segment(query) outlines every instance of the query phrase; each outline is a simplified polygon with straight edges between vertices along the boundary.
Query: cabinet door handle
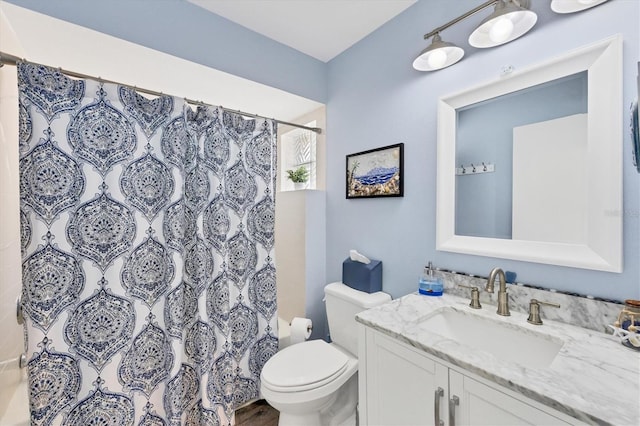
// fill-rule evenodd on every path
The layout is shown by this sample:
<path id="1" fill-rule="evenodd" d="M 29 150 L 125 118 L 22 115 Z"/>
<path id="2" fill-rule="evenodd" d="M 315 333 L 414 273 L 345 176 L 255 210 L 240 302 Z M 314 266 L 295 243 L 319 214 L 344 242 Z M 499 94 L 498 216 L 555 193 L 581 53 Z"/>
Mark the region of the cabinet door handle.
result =
<path id="1" fill-rule="evenodd" d="M 440 387 L 439 387 L 435 390 L 434 403 L 434 425 L 437 426 L 444 426 L 444 421 L 440 419 L 440 399 L 444 394 L 444 389 Z"/>
<path id="2" fill-rule="evenodd" d="M 455 426 L 455 409 L 459 404 L 459 397 L 454 395 L 453 396 L 449 401 L 449 426 Z"/>

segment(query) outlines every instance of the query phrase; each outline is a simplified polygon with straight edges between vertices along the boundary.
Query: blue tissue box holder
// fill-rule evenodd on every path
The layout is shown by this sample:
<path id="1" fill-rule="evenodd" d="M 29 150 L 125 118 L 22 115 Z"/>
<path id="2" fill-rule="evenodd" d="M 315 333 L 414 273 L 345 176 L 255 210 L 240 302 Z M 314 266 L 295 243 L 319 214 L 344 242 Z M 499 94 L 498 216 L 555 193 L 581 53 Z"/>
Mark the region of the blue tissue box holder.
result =
<path id="1" fill-rule="evenodd" d="M 342 269 L 342 282 L 350 287 L 363 292 L 374 293 L 382 290 L 382 261 L 372 260 L 369 264 L 353 261 L 349 258 L 343 262 Z"/>

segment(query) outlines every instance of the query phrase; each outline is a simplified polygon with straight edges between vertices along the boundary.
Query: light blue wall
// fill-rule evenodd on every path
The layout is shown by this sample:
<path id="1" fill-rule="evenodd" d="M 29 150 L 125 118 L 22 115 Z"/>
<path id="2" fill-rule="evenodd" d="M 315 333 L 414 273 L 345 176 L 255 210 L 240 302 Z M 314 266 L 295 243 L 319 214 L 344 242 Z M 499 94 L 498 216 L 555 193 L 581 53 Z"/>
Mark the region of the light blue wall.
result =
<path id="1" fill-rule="evenodd" d="M 435 73 L 421 73 L 412 69 L 411 62 L 427 44 L 422 38 L 423 34 L 477 5 L 479 1 L 421 0 L 389 23 L 329 63 L 327 118 L 328 195 L 327 204 L 327 277 L 329 281 L 340 279 L 340 265 L 352 247 L 371 257 L 383 261 L 383 288 L 395 297 L 415 291 L 419 274 L 428 259 L 438 267 L 486 276 L 494 266 L 517 272 L 517 281 L 567 291 L 620 300 L 640 297 L 640 193 L 639 176 L 632 164 L 628 109 L 636 94 L 636 64 L 639 58 L 639 30 L 640 2 L 633 0 L 613 0 L 589 11 L 539 22 L 531 33 L 514 42 L 489 50 L 467 50 L 467 58 L 450 68 Z M 502 66 L 511 65 L 518 69 L 547 60 L 564 52 L 605 38 L 620 32 L 624 38 L 624 104 L 619 106 L 624 112 L 624 272 L 617 274 L 435 251 L 436 149 L 436 103 L 438 98 L 499 77 Z M 405 142 L 405 197 L 389 199 L 344 199 L 345 155 L 398 142 Z M 468 35 L 469 31 L 461 24 L 442 33 L 444 40 Z"/>
<path id="2" fill-rule="evenodd" d="M 318 101 L 327 103 L 327 282 L 340 280 L 342 262 L 351 247 L 383 262 L 384 289 L 396 297 L 415 291 L 419 274 L 426 260 L 431 260 L 439 267 L 483 275 L 496 265 L 518 273 L 518 281 L 557 289 L 615 299 L 640 298 L 640 176 L 632 165 L 628 109 L 637 92 L 636 73 L 639 50 L 640 1 L 635 0 L 612 0 L 589 11 L 550 20 L 543 16 L 530 34 L 512 43 L 486 51 L 468 50 L 466 58 L 458 64 L 437 73 L 421 73 L 412 69 L 411 62 L 426 45 L 422 38 L 424 33 L 479 4 L 479 0 L 422 0 L 329 63 L 325 64 L 218 17 L 202 13 L 201 9 L 182 0 L 84 0 L 8 0 L 13 3 L 121 38 Z M 608 36 L 620 32 L 624 38 L 624 147 L 624 273 L 616 274 L 441 252 L 435 250 L 436 101 L 439 97 L 497 78 L 504 64 L 522 68 Z M 345 155 L 399 142 L 405 142 L 405 197 L 389 199 L 344 199 Z M 469 25 L 464 21 L 443 33 L 443 38 L 458 43 L 469 34 Z M 548 8 L 547 1 L 533 3 Z"/>
<path id="3" fill-rule="evenodd" d="M 183 0 L 6 0 L 7 2 L 163 52 L 320 102 L 326 102 L 326 64 L 300 52 L 265 37 Z M 175 76 L 182 79 L 189 76 Z"/>

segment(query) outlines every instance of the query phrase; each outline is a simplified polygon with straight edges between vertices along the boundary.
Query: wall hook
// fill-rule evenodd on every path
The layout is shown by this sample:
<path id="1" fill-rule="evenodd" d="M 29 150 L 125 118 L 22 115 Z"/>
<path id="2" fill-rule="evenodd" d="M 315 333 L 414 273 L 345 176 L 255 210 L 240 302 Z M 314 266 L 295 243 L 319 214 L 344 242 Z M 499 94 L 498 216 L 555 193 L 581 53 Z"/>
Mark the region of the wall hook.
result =
<path id="1" fill-rule="evenodd" d="M 470 165 L 466 166 L 463 164 L 456 168 L 456 175 L 465 175 L 469 176 L 477 174 L 490 173 L 495 171 L 495 166 L 494 164 L 482 162 L 482 168 L 480 165 L 476 165 L 472 163 Z"/>

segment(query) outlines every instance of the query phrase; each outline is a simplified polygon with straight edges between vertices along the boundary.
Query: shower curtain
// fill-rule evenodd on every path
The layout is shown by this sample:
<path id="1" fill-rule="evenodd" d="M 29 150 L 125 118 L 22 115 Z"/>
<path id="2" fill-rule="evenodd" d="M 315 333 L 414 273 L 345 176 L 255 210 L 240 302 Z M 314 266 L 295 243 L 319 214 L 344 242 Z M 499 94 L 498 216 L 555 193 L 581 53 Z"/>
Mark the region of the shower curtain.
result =
<path id="1" fill-rule="evenodd" d="M 23 293 L 31 425 L 233 425 L 236 407 L 259 396 L 259 376 L 264 363 L 278 350 L 274 248 L 274 209 L 276 125 L 272 120 L 250 119 L 213 107 L 193 108 L 177 97 L 162 96 L 150 100 L 129 87 L 88 79 L 71 79 L 53 68 L 22 62 L 17 67 L 19 84 L 20 222 L 23 265 Z"/>

